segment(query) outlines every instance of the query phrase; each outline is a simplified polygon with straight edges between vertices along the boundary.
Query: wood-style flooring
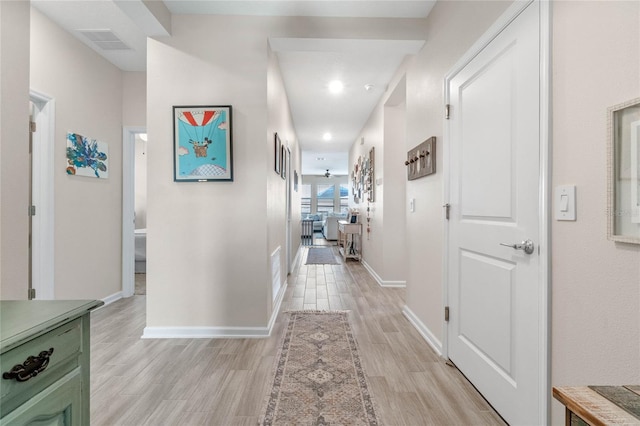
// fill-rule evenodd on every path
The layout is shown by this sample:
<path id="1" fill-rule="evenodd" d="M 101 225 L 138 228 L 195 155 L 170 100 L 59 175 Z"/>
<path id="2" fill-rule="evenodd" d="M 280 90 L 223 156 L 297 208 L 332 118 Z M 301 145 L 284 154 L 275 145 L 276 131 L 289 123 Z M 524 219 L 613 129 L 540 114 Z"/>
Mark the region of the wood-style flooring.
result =
<path id="1" fill-rule="evenodd" d="M 461 374 L 438 357 L 402 314 L 405 290 L 398 288 L 381 288 L 359 262 L 348 261 L 346 265 L 304 265 L 308 248 L 304 247 L 293 274 L 288 277 L 288 287 L 271 337 L 263 339 L 140 339 L 145 323 L 146 295 L 121 300 L 92 313 L 91 358 L 91 425 L 153 425 L 257 425 L 265 397 L 270 389 L 274 363 L 286 321 L 283 311 L 300 309 L 349 310 L 350 320 L 359 345 L 361 357 L 378 409 L 381 425 L 505 425 L 502 420 Z"/>

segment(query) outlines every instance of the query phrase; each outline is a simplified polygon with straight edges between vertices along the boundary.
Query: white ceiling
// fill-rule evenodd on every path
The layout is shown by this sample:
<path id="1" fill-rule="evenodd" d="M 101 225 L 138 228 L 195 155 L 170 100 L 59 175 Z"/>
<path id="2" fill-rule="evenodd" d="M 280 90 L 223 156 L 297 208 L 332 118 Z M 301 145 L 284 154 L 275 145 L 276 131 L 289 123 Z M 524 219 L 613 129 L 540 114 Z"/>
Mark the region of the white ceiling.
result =
<path id="1" fill-rule="evenodd" d="M 327 168 L 334 174 L 348 174 L 348 152 L 393 75 L 407 54 L 417 53 L 424 42 L 413 40 L 366 40 L 292 39 L 277 38 L 270 40 L 271 47 L 277 54 L 291 108 L 294 123 L 302 151 L 302 174 L 324 174 Z M 243 0 L 209 1 L 165 0 L 163 4 L 156 0 L 152 5 L 155 10 L 150 11 L 148 0 L 32 0 L 32 5 L 78 39 L 124 71 L 144 71 L 146 67 L 146 40 L 148 36 L 167 35 L 161 16 L 163 10 L 168 14 L 198 14 L 288 16 L 425 18 L 435 4 L 435 0 L 385 1 L 363 0 L 350 1 L 316 0 L 289 1 L 281 0 Z M 109 30 L 131 49 L 125 50 L 106 50 L 99 47 L 78 30 Z M 342 95 L 332 95 L 327 89 L 328 81 L 339 78 L 346 85 Z M 322 141 L 322 134 L 330 131 L 334 138 L 329 142 Z M 365 85 L 372 85 L 371 90 L 365 90 Z"/>

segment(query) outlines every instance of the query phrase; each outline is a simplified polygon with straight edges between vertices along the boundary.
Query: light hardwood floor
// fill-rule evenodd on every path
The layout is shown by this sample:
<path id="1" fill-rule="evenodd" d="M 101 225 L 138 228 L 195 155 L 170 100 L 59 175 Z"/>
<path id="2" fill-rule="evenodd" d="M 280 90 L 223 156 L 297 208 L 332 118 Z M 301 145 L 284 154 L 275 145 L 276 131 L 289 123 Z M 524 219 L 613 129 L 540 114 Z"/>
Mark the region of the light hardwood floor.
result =
<path id="1" fill-rule="evenodd" d="M 118 301 L 92 314 L 91 357 L 91 422 L 92 426 L 109 425 L 257 425 L 265 396 L 270 388 L 274 362 L 286 321 L 283 311 L 303 309 L 349 310 L 351 322 L 378 409 L 381 425 L 505 425 L 500 418 L 460 373 L 437 356 L 401 313 L 405 295 L 405 289 L 379 287 L 360 263 L 349 260 L 346 265 L 305 265 L 307 250 L 305 246 L 292 275 L 288 276 L 288 287 L 271 337 L 263 339 L 140 339 L 145 323 L 146 296 L 136 296 Z"/>

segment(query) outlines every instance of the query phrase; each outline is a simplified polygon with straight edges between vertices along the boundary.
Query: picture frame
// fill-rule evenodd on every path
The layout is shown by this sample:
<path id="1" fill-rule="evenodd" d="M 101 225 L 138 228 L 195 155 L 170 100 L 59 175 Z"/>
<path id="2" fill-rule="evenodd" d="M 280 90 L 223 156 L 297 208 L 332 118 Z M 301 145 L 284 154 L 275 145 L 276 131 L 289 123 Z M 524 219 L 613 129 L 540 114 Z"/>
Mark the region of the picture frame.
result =
<path id="1" fill-rule="evenodd" d="M 284 145 L 282 145 L 281 148 L 281 161 L 282 159 L 281 167 L 281 171 L 280 175 L 283 180 L 286 180 L 287 173 L 288 159 L 288 152 L 289 152 L 288 148 Z"/>
<path id="2" fill-rule="evenodd" d="M 608 108 L 607 113 L 607 187 L 607 214 L 608 218 L 607 235 L 608 239 L 616 242 L 640 244 L 640 98 L 637 98 Z"/>
<path id="3" fill-rule="evenodd" d="M 233 181 L 232 111 L 232 105 L 212 106 L 173 106 L 174 167 L 174 182 L 196 182 Z"/>
<path id="4" fill-rule="evenodd" d="M 275 173 L 280 175 L 281 173 L 281 161 L 282 163 L 281 154 L 281 148 L 282 146 L 281 141 L 277 132 L 276 131 L 274 138 L 274 169 Z"/>

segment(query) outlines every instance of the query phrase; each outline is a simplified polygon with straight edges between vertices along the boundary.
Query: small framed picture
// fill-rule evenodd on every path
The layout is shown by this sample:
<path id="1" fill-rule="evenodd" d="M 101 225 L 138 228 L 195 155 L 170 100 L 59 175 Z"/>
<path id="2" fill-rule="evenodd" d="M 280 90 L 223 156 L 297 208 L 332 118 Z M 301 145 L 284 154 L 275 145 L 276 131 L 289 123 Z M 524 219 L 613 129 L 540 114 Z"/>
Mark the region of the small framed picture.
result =
<path id="1" fill-rule="evenodd" d="M 233 181 L 232 142 L 232 106 L 173 106 L 174 134 L 174 182 L 183 182 Z"/>
<path id="2" fill-rule="evenodd" d="M 282 144 L 278 134 L 276 133 L 275 132 L 274 143 L 274 170 L 276 174 L 281 174 L 281 161 L 282 163 L 281 148 Z"/>

